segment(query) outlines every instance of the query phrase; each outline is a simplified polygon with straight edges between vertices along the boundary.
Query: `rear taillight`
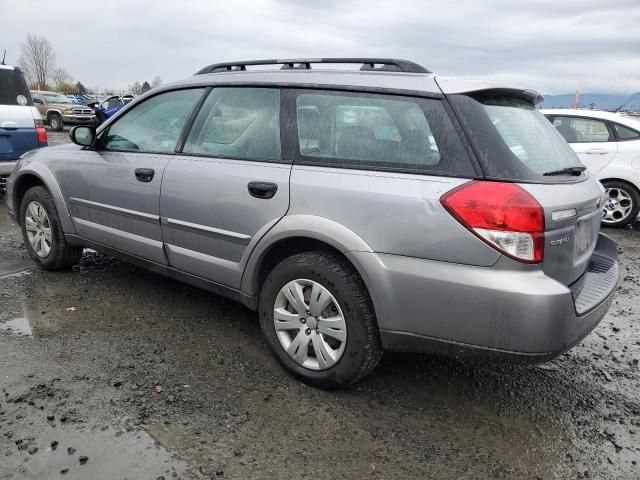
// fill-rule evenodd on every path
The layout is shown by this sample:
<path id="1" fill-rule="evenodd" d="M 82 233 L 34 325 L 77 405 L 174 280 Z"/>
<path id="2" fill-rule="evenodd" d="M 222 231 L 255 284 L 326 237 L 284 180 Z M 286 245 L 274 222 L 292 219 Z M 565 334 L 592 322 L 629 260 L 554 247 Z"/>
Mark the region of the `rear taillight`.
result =
<path id="1" fill-rule="evenodd" d="M 440 201 L 446 210 L 468 229 L 492 247 L 514 259 L 528 263 L 538 263 L 542 261 L 544 250 L 544 212 L 542 207 L 530 194 L 517 184 L 482 181 L 474 181 L 465 184 L 443 195 Z"/>
<path id="2" fill-rule="evenodd" d="M 38 141 L 41 146 L 47 145 L 48 143 L 47 133 L 42 120 L 35 120 L 35 127 Z"/>

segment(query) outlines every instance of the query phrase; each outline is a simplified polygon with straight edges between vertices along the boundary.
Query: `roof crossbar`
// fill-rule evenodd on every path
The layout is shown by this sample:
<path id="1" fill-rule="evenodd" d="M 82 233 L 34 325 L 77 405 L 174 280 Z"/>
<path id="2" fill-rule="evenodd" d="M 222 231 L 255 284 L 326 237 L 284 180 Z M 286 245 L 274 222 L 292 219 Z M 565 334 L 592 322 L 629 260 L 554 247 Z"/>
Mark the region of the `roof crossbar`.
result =
<path id="1" fill-rule="evenodd" d="M 290 69 L 312 69 L 311 64 L 361 64 L 360 70 L 365 71 L 390 71 L 410 73 L 431 73 L 428 69 L 412 61 L 400 59 L 380 58 L 299 58 L 297 59 L 281 59 L 259 60 L 244 61 L 220 63 L 209 65 L 196 72 L 196 75 L 214 73 L 240 71 L 246 71 L 246 66 L 277 65 L 281 65 L 281 69 L 285 70 Z"/>

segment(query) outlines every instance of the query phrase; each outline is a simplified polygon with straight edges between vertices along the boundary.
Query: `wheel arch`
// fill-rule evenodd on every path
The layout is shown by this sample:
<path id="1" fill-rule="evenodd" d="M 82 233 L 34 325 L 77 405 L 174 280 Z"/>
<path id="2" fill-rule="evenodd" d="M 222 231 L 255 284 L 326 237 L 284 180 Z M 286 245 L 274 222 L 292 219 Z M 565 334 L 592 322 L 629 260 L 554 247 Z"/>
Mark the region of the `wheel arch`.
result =
<path id="1" fill-rule="evenodd" d="M 632 187 L 640 197 L 640 186 L 634 183 L 634 182 L 627 179 L 615 177 L 616 176 L 607 176 L 607 177 L 599 179 L 599 181 L 603 184 L 606 182 L 619 182 L 624 183 Z"/>
<path id="2" fill-rule="evenodd" d="M 45 116 L 48 119 L 51 114 L 57 114 L 61 116 L 62 118 L 62 113 L 59 109 L 51 108 L 52 109 L 47 109 Z"/>
<path id="3" fill-rule="evenodd" d="M 351 251 L 373 251 L 366 242 L 355 233 L 342 225 L 326 218 L 307 215 L 295 216 L 285 217 L 267 234 L 260 241 L 254 249 L 247 263 L 241 282 L 241 290 L 251 295 L 258 295 L 262 284 L 268 274 L 274 266 L 286 257 L 306 251 L 323 250 L 330 251 L 339 255 L 353 267 L 363 280 L 366 287 L 366 273 L 361 266 L 346 254 Z"/>
<path id="4" fill-rule="evenodd" d="M 27 171 L 21 171 L 14 182 L 13 193 L 14 208 L 16 216 L 16 220 L 20 225 L 20 213 L 22 200 L 25 194 L 30 188 L 40 185 L 47 189 L 51 195 L 55 204 L 61 224 L 65 233 L 76 233 L 61 190 L 52 173 L 41 165 L 33 163 Z"/>

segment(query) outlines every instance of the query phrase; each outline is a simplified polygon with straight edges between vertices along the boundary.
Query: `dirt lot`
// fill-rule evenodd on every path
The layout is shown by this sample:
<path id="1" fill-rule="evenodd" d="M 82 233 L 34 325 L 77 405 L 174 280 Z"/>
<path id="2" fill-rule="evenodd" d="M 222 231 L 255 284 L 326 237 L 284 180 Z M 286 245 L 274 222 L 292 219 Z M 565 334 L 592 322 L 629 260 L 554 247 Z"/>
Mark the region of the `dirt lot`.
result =
<path id="1" fill-rule="evenodd" d="M 2 202 L 0 218 L 0 479 L 71 479 L 330 478 L 435 478 L 439 479 L 516 478 L 640 478 L 640 223 L 629 229 L 606 231 L 619 242 L 622 282 L 609 314 L 584 343 L 551 363 L 538 366 L 508 366 L 462 362 L 417 355 L 386 355 L 376 371 L 351 389 L 329 392 L 314 390 L 291 378 L 279 367 L 262 341 L 256 315 L 231 302 L 87 250 L 75 269 L 57 274 L 35 269 L 26 255 L 18 229 L 9 220 Z M 66 141 L 66 134 L 50 133 L 51 143 Z"/>

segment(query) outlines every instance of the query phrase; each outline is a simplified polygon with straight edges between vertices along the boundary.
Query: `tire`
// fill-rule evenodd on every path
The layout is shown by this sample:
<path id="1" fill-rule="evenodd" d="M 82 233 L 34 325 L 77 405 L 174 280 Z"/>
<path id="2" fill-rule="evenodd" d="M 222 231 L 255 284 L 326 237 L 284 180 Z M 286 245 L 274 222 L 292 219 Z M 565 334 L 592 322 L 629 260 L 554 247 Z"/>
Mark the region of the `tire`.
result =
<path id="1" fill-rule="evenodd" d="M 607 198 L 603 207 L 603 225 L 610 227 L 621 227 L 634 222 L 637 217 L 640 210 L 640 195 L 636 189 L 631 185 L 623 181 L 613 180 L 602 182 L 607 194 Z"/>
<path id="2" fill-rule="evenodd" d="M 57 131 L 62 131 L 63 129 L 63 122 L 62 118 L 59 114 L 55 113 L 54 113 L 49 116 L 49 123 L 52 130 Z"/>
<path id="3" fill-rule="evenodd" d="M 78 262 L 82 254 L 82 248 L 72 246 L 67 243 L 60 222 L 59 216 L 52 198 L 47 189 L 41 186 L 36 186 L 29 189 L 22 198 L 19 217 L 24 242 L 30 256 L 40 267 L 46 270 L 63 270 L 71 267 Z M 43 208 L 47 219 L 39 222 L 39 216 L 34 213 L 33 207 L 36 212 L 38 207 Z M 40 243 L 36 242 L 37 252 L 32 243 L 33 235 L 42 232 Z M 37 228 L 39 223 L 44 228 Z M 49 236 L 45 235 L 48 227 Z"/>
<path id="4" fill-rule="evenodd" d="M 272 269 L 261 288 L 259 303 L 260 324 L 264 335 L 280 363 L 292 374 L 313 386 L 326 389 L 347 386 L 361 379 L 375 368 L 383 354 L 373 305 L 362 279 L 348 261 L 335 253 L 318 251 L 297 254 L 285 259 Z M 313 305 L 311 299 L 305 301 L 305 314 L 298 316 L 284 290 L 299 282 L 305 283 L 303 298 L 317 287 L 322 294 L 321 299 L 327 299 L 323 289 L 330 294 L 331 299 L 321 315 L 314 317 L 316 311 L 305 320 L 301 319 L 314 308 L 320 308 L 321 300 Z M 298 348 L 298 352 L 310 352 L 304 365 L 292 358 L 285 348 L 284 342 L 290 341 L 290 349 L 298 340 L 298 334 L 301 342 L 306 342 L 310 347 Z M 274 322 L 275 310 L 279 304 L 279 311 L 291 319 L 279 324 L 293 327 L 283 333 L 282 326 L 277 330 Z M 333 328 L 335 318 L 343 320 L 346 341 L 342 342 L 335 339 L 337 329 Z M 331 351 L 334 355 L 317 355 L 315 346 L 322 344 L 331 346 L 323 352 Z M 329 333 L 328 326 L 332 327 L 333 333 Z"/>

